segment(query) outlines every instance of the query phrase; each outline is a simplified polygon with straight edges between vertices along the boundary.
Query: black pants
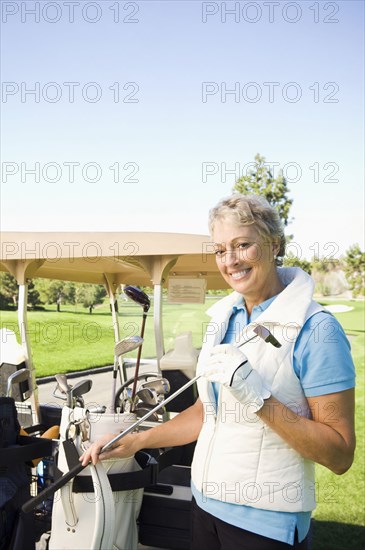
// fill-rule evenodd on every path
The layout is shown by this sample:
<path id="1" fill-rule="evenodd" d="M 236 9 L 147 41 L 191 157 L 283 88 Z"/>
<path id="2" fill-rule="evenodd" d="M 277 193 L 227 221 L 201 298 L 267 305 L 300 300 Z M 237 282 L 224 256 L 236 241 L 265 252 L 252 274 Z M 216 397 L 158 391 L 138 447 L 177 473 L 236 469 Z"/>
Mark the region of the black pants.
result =
<path id="1" fill-rule="evenodd" d="M 296 540 L 293 546 L 288 544 L 255 534 L 224 522 L 199 508 L 193 498 L 192 509 L 192 539 L 191 550 L 288 550 L 292 549 L 299 550 L 308 550 L 307 538 L 300 543 Z"/>

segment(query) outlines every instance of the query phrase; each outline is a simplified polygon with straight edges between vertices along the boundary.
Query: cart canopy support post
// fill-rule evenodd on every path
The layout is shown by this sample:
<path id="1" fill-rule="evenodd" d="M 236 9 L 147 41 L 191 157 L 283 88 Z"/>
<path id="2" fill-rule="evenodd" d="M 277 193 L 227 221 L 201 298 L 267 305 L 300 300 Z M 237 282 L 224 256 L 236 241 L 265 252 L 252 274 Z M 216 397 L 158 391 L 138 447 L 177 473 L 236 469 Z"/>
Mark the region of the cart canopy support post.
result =
<path id="1" fill-rule="evenodd" d="M 139 256 L 138 261 L 149 274 L 154 287 L 154 323 L 157 366 L 158 374 L 161 375 L 160 360 L 165 353 L 164 346 L 162 319 L 162 286 L 165 281 L 170 270 L 176 263 L 179 257 L 175 255 L 156 255 L 154 256 Z"/>
<path id="2" fill-rule="evenodd" d="M 19 286 L 18 307 L 18 323 L 22 346 L 24 351 L 26 365 L 30 372 L 31 380 L 31 394 L 30 399 L 34 424 L 38 424 L 40 421 L 39 407 L 38 390 L 36 380 L 36 375 L 31 350 L 27 313 L 28 303 L 28 285 L 30 280 L 45 260 L 9 260 L 8 262 L 4 262 L 4 264 L 12 275 L 15 277 Z"/>
<path id="3" fill-rule="evenodd" d="M 121 340 L 120 335 L 120 330 L 118 314 L 117 305 L 117 290 L 119 286 L 119 282 L 116 282 L 114 274 L 104 273 L 105 283 L 107 290 L 109 298 L 110 306 L 112 317 L 112 321 L 114 333 L 114 341 L 115 345 Z M 114 362 L 118 363 L 120 371 L 122 374 L 122 383 L 126 383 L 126 374 L 124 366 L 123 357 L 114 355 Z"/>

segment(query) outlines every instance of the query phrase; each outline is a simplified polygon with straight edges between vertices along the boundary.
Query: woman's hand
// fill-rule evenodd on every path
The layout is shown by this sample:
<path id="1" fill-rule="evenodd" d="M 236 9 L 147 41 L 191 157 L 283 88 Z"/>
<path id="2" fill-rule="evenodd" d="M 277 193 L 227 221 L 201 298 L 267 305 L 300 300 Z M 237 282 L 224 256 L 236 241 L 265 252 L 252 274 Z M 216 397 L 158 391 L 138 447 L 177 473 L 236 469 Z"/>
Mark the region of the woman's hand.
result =
<path id="1" fill-rule="evenodd" d="M 252 411 L 258 411 L 264 404 L 264 399 L 269 398 L 271 394 L 264 386 L 260 376 L 257 371 L 253 369 L 246 356 L 236 347 L 230 344 L 224 344 L 213 347 L 210 357 L 206 360 L 201 369 L 200 374 L 212 382 L 218 382 L 226 387 L 238 401 L 244 404 L 249 404 Z"/>
<path id="2" fill-rule="evenodd" d="M 118 434 L 107 434 L 103 436 L 88 448 L 79 459 L 83 466 L 85 466 L 91 461 L 94 466 L 99 460 L 122 458 L 126 458 L 132 456 L 142 448 L 139 444 L 139 433 L 131 433 L 133 434 L 128 434 L 115 443 L 112 449 L 101 454 L 100 453 L 101 449 Z"/>

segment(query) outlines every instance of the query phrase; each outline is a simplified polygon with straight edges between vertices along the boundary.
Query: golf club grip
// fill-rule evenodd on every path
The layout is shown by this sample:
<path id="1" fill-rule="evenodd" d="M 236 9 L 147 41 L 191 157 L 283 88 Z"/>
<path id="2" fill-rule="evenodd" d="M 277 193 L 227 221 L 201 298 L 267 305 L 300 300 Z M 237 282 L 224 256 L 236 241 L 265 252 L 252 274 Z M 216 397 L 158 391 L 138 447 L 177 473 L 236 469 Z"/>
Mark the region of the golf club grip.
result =
<path id="1" fill-rule="evenodd" d="M 80 463 L 75 466 L 61 477 L 42 491 L 36 496 L 25 503 L 22 507 L 22 512 L 27 513 L 31 512 L 34 508 L 40 504 L 47 498 L 54 494 L 57 490 L 64 486 L 66 483 L 72 479 L 86 467 Z"/>

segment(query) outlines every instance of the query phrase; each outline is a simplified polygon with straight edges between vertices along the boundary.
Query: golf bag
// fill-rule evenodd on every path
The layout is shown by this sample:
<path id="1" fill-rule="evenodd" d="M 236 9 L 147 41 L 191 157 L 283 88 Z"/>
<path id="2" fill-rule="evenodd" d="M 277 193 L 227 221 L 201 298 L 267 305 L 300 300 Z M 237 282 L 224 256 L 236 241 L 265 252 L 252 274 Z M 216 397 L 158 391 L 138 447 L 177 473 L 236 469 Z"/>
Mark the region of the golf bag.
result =
<path id="1" fill-rule="evenodd" d="M 29 464 L 32 459 L 51 454 L 52 450 L 52 441 L 33 437 L 19 436 L 20 429 L 14 400 L 9 397 L 2 397 L 0 401 L 0 550 L 35 550 L 35 540 L 34 518 L 33 514 L 23 515 L 20 510 L 22 505 L 30 499 L 31 468 Z"/>
<path id="2" fill-rule="evenodd" d="M 136 457 L 101 461 L 95 466 L 90 465 L 75 478 L 62 487 L 55 495 L 52 514 L 52 525 L 49 550 L 113 550 L 135 550 L 138 545 L 137 520 L 142 502 L 144 486 L 153 484 L 157 475 L 157 463 L 147 453 L 137 453 Z M 58 468 L 64 473 L 75 465 L 84 448 L 104 434 L 122 431 L 135 422 L 135 414 L 91 414 L 85 409 L 81 407 L 70 408 L 65 406 L 62 411 L 60 434 L 61 440 L 58 462 Z"/>

